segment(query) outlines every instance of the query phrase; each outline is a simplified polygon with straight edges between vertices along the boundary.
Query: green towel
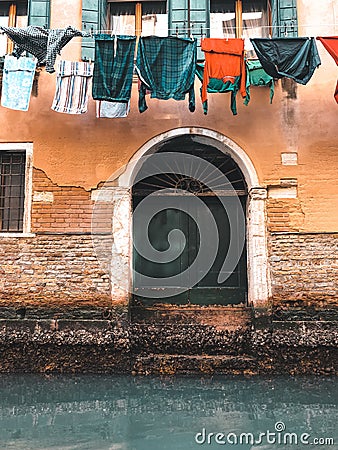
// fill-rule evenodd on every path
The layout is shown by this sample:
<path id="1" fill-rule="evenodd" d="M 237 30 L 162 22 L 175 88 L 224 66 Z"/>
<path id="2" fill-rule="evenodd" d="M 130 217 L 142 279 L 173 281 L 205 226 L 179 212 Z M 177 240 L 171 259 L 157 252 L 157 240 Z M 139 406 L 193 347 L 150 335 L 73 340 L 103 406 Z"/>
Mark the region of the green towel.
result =
<path id="1" fill-rule="evenodd" d="M 248 105 L 250 98 L 250 86 L 270 86 L 270 102 L 271 104 L 274 94 L 274 85 L 273 78 L 265 72 L 259 60 L 246 60 L 247 77 L 246 88 L 247 95 L 244 104 Z"/>
<path id="2" fill-rule="evenodd" d="M 209 83 L 207 87 L 207 93 L 224 93 L 231 92 L 231 110 L 233 115 L 237 115 L 237 110 L 236 95 L 239 90 L 240 86 L 240 75 L 235 78 L 234 84 L 230 81 L 223 82 L 221 79 L 215 78 L 210 78 Z M 197 63 L 196 66 L 196 74 L 198 78 L 199 78 L 201 82 L 203 81 L 204 65 Z M 207 101 L 203 103 L 203 108 L 204 114 L 208 114 L 208 103 Z"/>

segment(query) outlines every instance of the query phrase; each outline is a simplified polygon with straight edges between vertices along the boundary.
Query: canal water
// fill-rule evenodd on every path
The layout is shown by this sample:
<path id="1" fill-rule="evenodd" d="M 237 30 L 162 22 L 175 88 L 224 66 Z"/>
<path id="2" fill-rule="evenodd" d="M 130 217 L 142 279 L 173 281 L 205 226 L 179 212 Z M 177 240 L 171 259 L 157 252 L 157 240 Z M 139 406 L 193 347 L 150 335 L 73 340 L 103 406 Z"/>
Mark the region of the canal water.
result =
<path id="1" fill-rule="evenodd" d="M 338 383 L 336 378 L 249 378 L 217 377 L 193 378 L 189 377 L 167 378 L 142 378 L 126 376 L 66 376 L 0 375 L 0 449 L 38 450 L 42 449 L 73 450 L 175 450 L 231 448 L 236 449 L 305 449 L 309 448 L 338 449 L 338 410 Z"/>

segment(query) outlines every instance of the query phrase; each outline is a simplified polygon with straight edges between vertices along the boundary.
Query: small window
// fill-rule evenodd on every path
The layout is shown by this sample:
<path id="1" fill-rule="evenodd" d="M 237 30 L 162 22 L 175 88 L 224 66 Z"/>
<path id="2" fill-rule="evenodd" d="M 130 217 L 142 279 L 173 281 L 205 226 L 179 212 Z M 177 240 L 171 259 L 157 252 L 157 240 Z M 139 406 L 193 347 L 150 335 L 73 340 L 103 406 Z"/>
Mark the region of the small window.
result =
<path id="1" fill-rule="evenodd" d="M 27 143 L 17 144 L 0 144 L 0 233 L 30 233 L 30 216 L 32 188 L 32 144 Z"/>
<path id="2" fill-rule="evenodd" d="M 109 18 L 109 27 L 115 34 L 124 35 L 150 36 L 148 35 L 167 36 L 168 34 L 168 15 L 166 11 L 166 2 L 164 1 L 127 2 L 115 1 L 110 1 Z"/>
<path id="3" fill-rule="evenodd" d="M 23 1 L 9 2 L 4 2 L 0 1 L 0 26 L 11 26 L 24 28 L 28 25 L 27 4 L 27 0 Z M 7 53 L 11 53 L 13 50 L 13 43 L 4 34 L 0 36 L 0 56 L 3 56 Z"/>
<path id="4" fill-rule="evenodd" d="M 2 232 L 19 232 L 23 231 L 24 204 L 25 192 L 25 170 L 26 160 L 24 152 L 6 151 L 0 151 L 0 175 L 1 179 L 0 190 L 0 224 Z"/>

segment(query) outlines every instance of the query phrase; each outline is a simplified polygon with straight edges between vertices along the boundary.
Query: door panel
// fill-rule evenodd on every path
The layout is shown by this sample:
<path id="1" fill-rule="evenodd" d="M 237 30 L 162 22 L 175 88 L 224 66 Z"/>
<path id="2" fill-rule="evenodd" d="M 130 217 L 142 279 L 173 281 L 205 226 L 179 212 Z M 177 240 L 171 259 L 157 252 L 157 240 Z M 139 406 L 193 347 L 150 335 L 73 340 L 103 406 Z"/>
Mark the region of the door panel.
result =
<path id="1" fill-rule="evenodd" d="M 197 257 L 200 243 L 200 236 L 197 224 L 184 212 L 170 208 L 156 214 L 150 222 L 148 230 L 149 241 L 154 248 L 161 252 L 167 251 L 169 247 L 168 235 L 173 229 L 180 229 L 186 238 L 185 244 L 182 240 L 172 240 L 172 250 L 179 256 L 169 262 L 165 262 L 165 257 L 161 262 L 161 256 L 154 262 L 149 261 L 134 249 L 134 302 L 146 305 L 152 305 L 157 303 L 184 304 L 188 303 L 202 305 L 220 304 L 224 305 L 244 303 L 246 301 L 247 283 L 245 246 L 239 262 L 237 266 L 222 283 L 217 282 L 230 245 L 230 237 L 236 240 L 238 246 L 244 244 L 239 241 L 239 234 L 235 230 L 231 230 L 227 214 L 221 202 L 214 196 L 205 196 L 200 198 L 212 213 L 218 228 L 218 251 L 210 269 L 205 275 L 205 262 L 201 258 L 201 264 L 196 264 L 194 276 L 198 275 L 200 280 L 196 285 L 182 293 L 170 296 L 170 293 L 175 293 L 177 289 L 187 287 L 187 280 L 179 275 L 191 266 Z M 207 218 L 203 213 L 202 209 L 194 210 L 199 227 L 208 229 Z M 133 222 L 133 234 L 136 245 L 142 238 L 143 231 L 142 224 Z M 227 201 L 227 205 L 231 204 L 232 214 L 238 214 L 237 209 L 242 207 L 236 202 Z M 166 284 L 164 279 L 178 275 L 176 284 Z M 134 209 L 143 198 L 134 198 Z M 242 196 L 242 206 L 245 210 L 246 197 Z M 149 277 L 145 284 L 140 274 Z M 148 294 L 159 292 L 158 298 Z M 164 280 L 160 287 L 158 283 L 159 278 Z M 217 236 L 210 236 L 210 239 L 217 239 Z M 163 297 L 164 290 L 169 296 Z M 141 214 L 141 223 L 143 219 Z"/>

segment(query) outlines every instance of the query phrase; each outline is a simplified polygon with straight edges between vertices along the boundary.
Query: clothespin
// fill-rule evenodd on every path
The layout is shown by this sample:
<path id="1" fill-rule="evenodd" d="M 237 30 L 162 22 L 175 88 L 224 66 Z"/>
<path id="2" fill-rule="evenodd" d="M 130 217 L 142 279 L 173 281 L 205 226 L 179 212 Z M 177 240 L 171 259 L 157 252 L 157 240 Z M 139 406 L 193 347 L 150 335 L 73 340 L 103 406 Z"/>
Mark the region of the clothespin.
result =
<path id="1" fill-rule="evenodd" d="M 178 37 L 178 25 L 176 25 L 176 37 Z"/>
<path id="2" fill-rule="evenodd" d="M 114 58 L 116 58 L 117 52 L 117 40 L 118 42 L 117 37 L 115 34 L 114 39 Z"/>
<path id="3" fill-rule="evenodd" d="M 190 33 L 190 38 L 193 39 L 193 32 L 192 31 L 194 24 L 195 23 L 191 22 Z"/>
<path id="4" fill-rule="evenodd" d="M 94 32 L 93 25 L 90 29 L 90 35 L 93 39 L 93 34 Z"/>
<path id="5" fill-rule="evenodd" d="M 284 24 L 284 36 L 287 37 L 287 25 L 285 21 Z"/>

